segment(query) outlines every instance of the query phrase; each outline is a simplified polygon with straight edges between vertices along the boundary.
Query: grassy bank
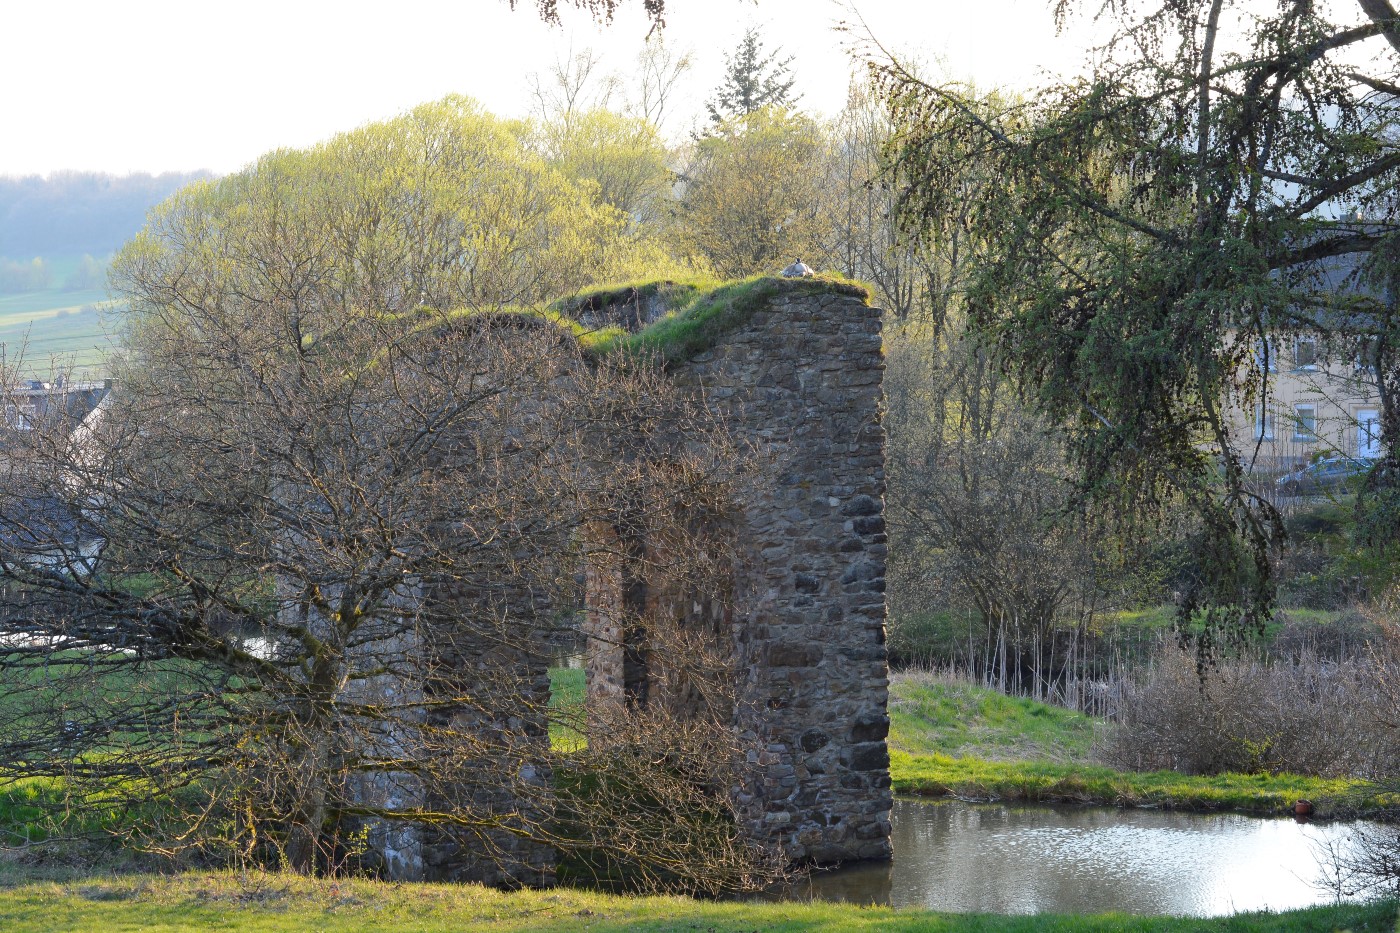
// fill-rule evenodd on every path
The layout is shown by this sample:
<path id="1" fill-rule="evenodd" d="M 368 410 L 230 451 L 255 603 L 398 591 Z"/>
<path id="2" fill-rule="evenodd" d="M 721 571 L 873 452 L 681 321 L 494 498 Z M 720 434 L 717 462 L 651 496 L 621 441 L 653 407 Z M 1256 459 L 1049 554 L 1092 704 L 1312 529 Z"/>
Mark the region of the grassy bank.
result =
<path id="1" fill-rule="evenodd" d="M 1034 761 L 1006 762 L 940 755 L 915 756 L 892 751 L 891 770 L 895 793 L 1054 803 L 1071 802 L 1126 806 L 1145 806 L 1199 811 L 1224 810 L 1261 814 L 1283 812 L 1301 797 L 1316 802 L 1321 816 L 1363 813 L 1378 807 L 1382 801 L 1364 792 L 1360 782 L 1283 774 L 1190 776 L 1172 772 L 1122 772 L 1101 766 Z"/>
<path id="2" fill-rule="evenodd" d="M 890 748 L 911 755 L 939 755 L 978 758 L 996 761 L 1053 761 L 1065 763 L 1088 761 L 1098 724 L 1091 718 L 1076 712 L 974 686 L 966 681 L 930 673 L 897 673 L 891 676 L 889 711 L 891 721 Z"/>
<path id="3" fill-rule="evenodd" d="M 1229 810 L 1252 813 L 1280 813 L 1301 797 L 1318 803 L 1320 814 L 1366 812 L 1382 802 L 1365 794 L 1361 782 L 1286 774 L 1232 774 L 1193 776 L 1172 772 L 1122 772 L 1095 763 L 1091 755 L 1095 732 L 1104 727 L 1086 715 L 1020 698 L 1009 697 L 962 681 L 933 674 L 905 673 L 892 677 L 890 705 L 891 774 L 896 793 L 1053 803 L 1071 802 L 1197 810 Z"/>
<path id="4" fill-rule="evenodd" d="M 174 877 L 80 878 L 62 881 L 0 880 L 0 928 L 10 933 L 51 933 L 81 930 L 185 931 L 215 929 L 240 933 L 315 931 L 338 933 L 391 929 L 406 931 L 597 931 L 773 931 L 979 931 L 1017 933 L 1036 931 L 1159 931 L 1163 932 L 1394 930 L 1396 911 L 1394 904 L 1329 907 L 1275 914 L 1246 914 L 1220 919 L 1140 918 L 1115 915 L 1069 917 L 1045 915 L 1019 917 L 950 914 L 826 903 L 747 903 L 700 901 L 670 897 L 619 897 L 574 890 L 500 892 L 473 885 L 402 885 L 356 880 L 334 882 L 271 874 L 190 873 Z"/>

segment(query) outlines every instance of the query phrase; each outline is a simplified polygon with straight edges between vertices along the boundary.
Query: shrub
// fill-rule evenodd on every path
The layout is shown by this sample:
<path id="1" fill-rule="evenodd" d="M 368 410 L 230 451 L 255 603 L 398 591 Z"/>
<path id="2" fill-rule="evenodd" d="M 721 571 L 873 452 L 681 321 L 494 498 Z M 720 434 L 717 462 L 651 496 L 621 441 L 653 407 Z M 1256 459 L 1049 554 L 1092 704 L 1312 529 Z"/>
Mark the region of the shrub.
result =
<path id="1" fill-rule="evenodd" d="M 1223 661 L 1200 673 L 1194 654 L 1175 648 L 1163 649 L 1147 672 L 1124 687 L 1117 726 L 1098 750 L 1099 756 L 1112 766 L 1134 770 L 1175 770 L 1190 774 L 1286 772 L 1332 776 L 1380 777 L 1392 770 L 1400 752 L 1395 736 L 1386 725 L 1384 684 L 1388 682 L 1394 662 L 1380 652 L 1348 660 L 1329 660 L 1306 650 L 1293 660 Z"/>

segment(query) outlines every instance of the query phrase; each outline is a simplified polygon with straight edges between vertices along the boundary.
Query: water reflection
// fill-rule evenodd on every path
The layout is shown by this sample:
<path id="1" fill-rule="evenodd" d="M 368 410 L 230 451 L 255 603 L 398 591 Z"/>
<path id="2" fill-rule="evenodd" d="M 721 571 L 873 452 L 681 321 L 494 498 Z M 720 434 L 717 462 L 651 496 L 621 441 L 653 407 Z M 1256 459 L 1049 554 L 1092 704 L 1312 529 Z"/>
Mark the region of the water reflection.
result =
<path id="1" fill-rule="evenodd" d="M 1358 824 L 1299 824 L 1286 817 L 1275 819 L 1226 814 L 1191 814 L 1135 809 L 990 805 L 899 799 L 893 812 L 895 862 L 820 873 L 807 886 L 806 897 L 919 907 L 945 911 L 1015 913 L 1084 913 L 1117 912 L 1208 916 L 1263 909 L 1283 910 L 1332 901 L 1332 894 L 1314 885 L 1321 877 L 1317 845 L 1325 840 L 1344 848 Z"/>

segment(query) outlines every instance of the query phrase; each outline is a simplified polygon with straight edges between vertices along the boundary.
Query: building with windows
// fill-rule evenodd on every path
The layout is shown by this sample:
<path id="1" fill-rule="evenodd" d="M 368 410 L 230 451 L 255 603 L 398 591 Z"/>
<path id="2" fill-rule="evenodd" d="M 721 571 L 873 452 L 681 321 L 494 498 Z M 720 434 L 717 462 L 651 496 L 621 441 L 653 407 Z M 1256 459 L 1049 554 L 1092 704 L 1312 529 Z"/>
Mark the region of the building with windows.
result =
<path id="1" fill-rule="evenodd" d="M 1342 341 L 1340 346 L 1326 346 L 1314 335 L 1299 335 L 1275 339 L 1258 349 L 1260 368 L 1267 376 L 1254 414 L 1251 437 L 1255 444 L 1245 455 L 1257 471 L 1286 470 L 1320 456 L 1375 457 L 1380 454 L 1380 405 L 1375 366 L 1364 339 Z"/>
<path id="2" fill-rule="evenodd" d="M 1309 287 L 1297 291 L 1312 294 L 1311 308 L 1295 315 L 1293 325 L 1254 347 L 1256 367 L 1264 378 L 1252 411 L 1241 411 L 1238 437 L 1252 439 L 1255 444 L 1245 449 L 1245 461 L 1253 470 L 1267 472 L 1288 470 L 1322 457 L 1370 458 L 1380 456 L 1380 386 L 1375 339 L 1366 333 L 1375 329 L 1374 307 L 1390 300 L 1368 282 L 1362 272 L 1365 255 L 1349 254 L 1323 260 L 1312 272 Z M 1310 317 L 1317 321 L 1315 329 L 1296 322 Z"/>

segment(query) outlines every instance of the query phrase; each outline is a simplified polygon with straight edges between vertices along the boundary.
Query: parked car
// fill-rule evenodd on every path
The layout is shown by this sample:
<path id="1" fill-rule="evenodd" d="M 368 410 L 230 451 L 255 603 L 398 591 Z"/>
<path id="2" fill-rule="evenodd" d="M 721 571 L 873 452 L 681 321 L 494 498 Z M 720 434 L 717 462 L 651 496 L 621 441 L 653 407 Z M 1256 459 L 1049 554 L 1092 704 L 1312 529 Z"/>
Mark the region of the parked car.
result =
<path id="1" fill-rule="evenodd" d="M 1323 459 L 1310 463 L 1280 477 L 1276 481 L 1276 489 L 1283 496 L 1293 496 L 1311 494 L 1338 489 L 1347 485 L 1348 481 L 1366 475 L 1376 463 L 1375 459 L 1365 458 L 1335 457 Z"/>

